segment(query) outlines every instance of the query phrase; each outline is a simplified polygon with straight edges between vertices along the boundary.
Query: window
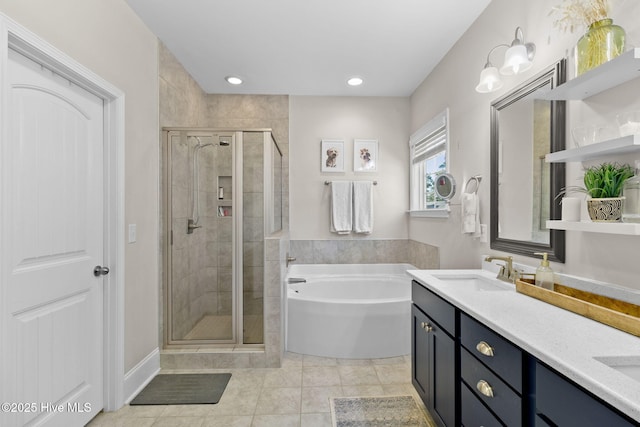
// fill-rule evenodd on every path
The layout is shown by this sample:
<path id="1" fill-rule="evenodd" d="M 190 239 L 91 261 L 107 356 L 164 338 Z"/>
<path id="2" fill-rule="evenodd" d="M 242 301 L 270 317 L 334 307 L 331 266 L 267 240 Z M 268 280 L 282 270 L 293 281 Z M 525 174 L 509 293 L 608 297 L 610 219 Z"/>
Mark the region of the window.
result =
<path id="1" fill-rule="evenodd" d="M 410 205 L 410 211 L 413 216 L 448 216 L 448 202 L 440 198 L 435 191 L 435 184 L 437 175 L 447 172 L 448 148 L 448 108 L 423 126 L 410 137 L 410 166 L 411 170 L 410 185 L 411 196 Z"/>

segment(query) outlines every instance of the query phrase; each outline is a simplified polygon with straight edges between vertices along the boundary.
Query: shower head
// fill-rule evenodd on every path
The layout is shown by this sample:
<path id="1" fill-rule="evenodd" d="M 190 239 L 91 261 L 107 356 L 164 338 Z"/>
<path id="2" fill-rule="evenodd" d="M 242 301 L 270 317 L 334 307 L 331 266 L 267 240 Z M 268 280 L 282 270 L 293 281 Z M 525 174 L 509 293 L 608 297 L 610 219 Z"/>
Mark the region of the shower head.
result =
<path id="1" fill-rule="evenodd" d="M 219 145 L 222 146 L 229 146 L 231 141 L 231 137 L 229 136 L 220 136 L 219 139 Z"/>
<path id="2" fill-rule="evenodd" d="M 208 146 L 212 146 L 215 144 L 211 143 L 208 143 L 202 144 L 202 142 L 199 136 L 189 136 L 196 139 L 198 143 L 197 144 L 194 148 L 197 149 L 203 148 Z"/>
<path id="3" fill-rule="evenodd" d="M 214 146 L 214 144 L 212 143 L 208 143 L 204 144 L 199 144 L 194 147 L 194 152 L 199 151 L 199 150 L 209 146 Z"/>
<path id="4" fill-rule="evenodd" d="M 193 138 L 195 138 L 198 142 L 196 146 L 195 144 L 194 151 L 197 151 L 203 148 L 215 145 L 212 143 L 207 143 L 203 144 L 198 136 L 194 136 Z"/>

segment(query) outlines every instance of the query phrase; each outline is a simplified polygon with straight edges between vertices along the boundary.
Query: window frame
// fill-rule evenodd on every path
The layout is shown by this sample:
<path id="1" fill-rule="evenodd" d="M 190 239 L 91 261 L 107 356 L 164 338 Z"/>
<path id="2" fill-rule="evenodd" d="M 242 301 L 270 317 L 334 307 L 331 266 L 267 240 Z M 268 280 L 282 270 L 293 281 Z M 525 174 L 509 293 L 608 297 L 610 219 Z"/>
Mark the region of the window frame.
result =
<path id="1" fill-rule="evenodd" d="M 440 132 L 444 131 L 444 149 L 435 151 L 434 155 L 443 151 L 445 152 L 445 173 L 448 173 L 450 168 L 450 146 L 449 109 L 447 108 L 435 116 L 410 136 L 409 142 L 410 154 L 409 158 L 410 168 L 410 201 L 409 214 L 413 217 L 426 217 L 445 218 L 449 217 L 450 207 L 450 201 L 445 199 L 443 207 L 431 208 L 426 208 L 424 203 L 425 187 L 426 182 L 424 168 L 424 162 L 429 156 L 417 161 L 416 158 L 427 156 L 429 151 L 433 149 L 427 146 L 434 143 L 438 147 L 442 142 L 435 142 L 442 137 Z M 426 149 L 423 149 L 416 157 L 416 146 L 427 145 Z M 432 138 L 434 141 L 427 141 Z"/>

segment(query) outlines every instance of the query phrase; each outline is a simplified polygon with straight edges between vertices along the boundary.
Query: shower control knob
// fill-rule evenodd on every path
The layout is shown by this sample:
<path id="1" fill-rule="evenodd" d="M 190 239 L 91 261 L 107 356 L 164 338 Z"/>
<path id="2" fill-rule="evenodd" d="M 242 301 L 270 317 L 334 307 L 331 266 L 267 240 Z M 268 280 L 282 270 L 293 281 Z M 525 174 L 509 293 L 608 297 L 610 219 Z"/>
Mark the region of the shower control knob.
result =
<path id="1" fill-rule="evenodd" d="M 106 275 L 110 272 L 109 268 L 107 267 L 100 266 L 98 265 L 93 269 L 94 276 L 98 277 Z"/>

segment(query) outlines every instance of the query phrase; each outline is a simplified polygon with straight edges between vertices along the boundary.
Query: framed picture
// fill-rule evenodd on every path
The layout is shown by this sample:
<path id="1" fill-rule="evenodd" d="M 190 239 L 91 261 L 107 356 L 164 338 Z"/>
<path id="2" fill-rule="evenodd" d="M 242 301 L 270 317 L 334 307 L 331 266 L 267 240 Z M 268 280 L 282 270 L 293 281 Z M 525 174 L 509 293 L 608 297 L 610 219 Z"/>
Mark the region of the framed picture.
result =
<path id="1" fill-rule="evenodd" d="M 354 163 L 353 168 L 354 172 L 373 172 L 377 171 L 378 163 L 378 140 L 362 140 L 356 139 L 354 142 Z"/>
<path id="2" fill-rule="evenodd" d="M 344 142 L 343 140 L 322 140 L 321 145 L 321 172 L 344 172 L 345 161 Z"/>

